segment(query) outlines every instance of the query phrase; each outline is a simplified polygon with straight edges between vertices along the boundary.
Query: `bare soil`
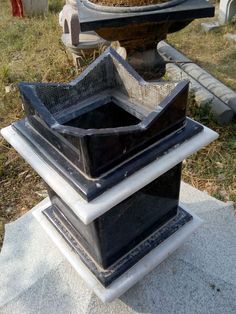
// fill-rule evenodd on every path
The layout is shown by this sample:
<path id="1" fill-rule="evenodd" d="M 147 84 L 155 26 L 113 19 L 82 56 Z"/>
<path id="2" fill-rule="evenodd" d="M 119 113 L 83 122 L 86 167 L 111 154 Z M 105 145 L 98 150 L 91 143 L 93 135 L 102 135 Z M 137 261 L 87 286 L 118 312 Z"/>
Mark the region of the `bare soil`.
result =
<path id="1" fill-rule="evenodd" d="M 90 0 L 90 2 L 92 2 L 96 4 L 110 6 L 142 6 L 156 4 L 162 3 L 169 2 L 169 0 Z"/>

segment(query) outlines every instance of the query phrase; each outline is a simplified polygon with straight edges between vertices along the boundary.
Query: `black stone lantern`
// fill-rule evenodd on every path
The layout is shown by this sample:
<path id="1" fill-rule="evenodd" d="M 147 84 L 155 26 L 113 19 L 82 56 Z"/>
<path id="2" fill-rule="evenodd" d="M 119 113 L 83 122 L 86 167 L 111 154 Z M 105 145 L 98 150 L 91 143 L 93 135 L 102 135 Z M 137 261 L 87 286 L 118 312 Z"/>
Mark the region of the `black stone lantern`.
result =
<path id="1" fill-rule="evenodd" d="M 53 169 L 74 194 L 80 195 L 81 201 L 77 206 L 63 192 L 63 185 L 56 189 L 53 178 L 47 176 L 44 169 L 38 169 L 38 173 L 46 180 L 51 205 L 42 212 L 48 220 L 102 285 L 107 288 L 141 259 L 192 220 L 192 216 L 179 206 L 179 196 L 182 160 L 187 156 L 182 151 L 176 162 L 172 162 L 172 167 L 152 179 L 147 178 L 146 184 L 140 185 L 134 177 L 152 164 L 154 173 L 158 164 L 158 159 L 169 155 L 169 152 L 188 142 L 204 131 L 203 126 L 186 117 L 186 111 L 188 92 L 188 82 L 146 82 L 110 47 L 75 80 L 68 84 L 22 83 L 19 86 L 27 116 L 23 120 L 13 123 L 12 127 L 49 169 Z M 84 214 L 91 217 L 86 219 L 78 214 L 82 207 L 89 209 Z M 139 175 L 140 181 L 147 175 L 144 170 L 143 175 Z M 89 210 L 95 213 L 93 217 Z M 129 179 L 130 185 L 126 185 Z M 125 189 L 130 190 L 126 194 Z"/>

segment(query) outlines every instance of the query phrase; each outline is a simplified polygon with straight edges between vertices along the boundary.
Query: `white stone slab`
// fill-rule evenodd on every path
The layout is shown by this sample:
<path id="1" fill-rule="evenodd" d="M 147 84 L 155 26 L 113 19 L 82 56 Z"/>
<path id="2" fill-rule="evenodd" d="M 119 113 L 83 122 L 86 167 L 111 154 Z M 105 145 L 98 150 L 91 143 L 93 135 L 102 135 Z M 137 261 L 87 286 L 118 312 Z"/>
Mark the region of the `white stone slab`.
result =
<path id="1" fill-rule="evenodd" d="M 18 152 L 32 167 L 42 178 L 64 201 L 74 212 L 81 220 L 84 224 L 88 224 L 137 191 L 145 186 L 182 161 L 189 156 L 218 138 L 218 134 L 204 126 L 204 130 L 189 140 L 174 148 L 167 154 L 158 158 L 154 161 L 125 179 L 95 199 L 90 202 L 85 201 L 73 187 L 68 183 L 48 164 L 44 161 L 42 157 L 36 154 L 36 153 L 26 141 L 10 126 L 1 130 L 2 135 Z"/>
<path id="2" fill-rule="evenodd" d="M 52 240 L 61 252 L 63 254 L 79 275 L 94 292 L 103 302 L 112 302 L 123 294 L 157 266 L 170 255 L 187 240 L 192 233 L 201 225 L 201 219 L 192 214 L 194 219 L 183 226 L 183 227 L 150 252 L 123 275 L 113 282 L 109 287 L 105 288 L 96 278 L 79 258 L 78 255 L 73 252 L 67 243 L 55 228 L 42 213 L 43 210 L 50 205 L 50 200 L 48 203 L 36 209 L 33 214 L 48 234 Z"/>

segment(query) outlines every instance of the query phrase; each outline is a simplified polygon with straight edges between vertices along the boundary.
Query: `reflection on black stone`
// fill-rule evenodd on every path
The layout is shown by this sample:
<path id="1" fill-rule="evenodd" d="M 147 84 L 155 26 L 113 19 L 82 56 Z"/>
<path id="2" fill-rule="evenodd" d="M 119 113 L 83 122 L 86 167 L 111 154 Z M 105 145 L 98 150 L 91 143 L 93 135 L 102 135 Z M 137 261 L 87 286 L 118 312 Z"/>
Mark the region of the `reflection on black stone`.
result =
<path id="1" fill-rule="evenodd" d="M 132 125 L 137 124 L 141 121 L 140 120 L 123 109 L 114 103 L 110 102 L 95 109 L 83 114 L 72 120 L 63 124 L 66 125 L 86 129 L 95 129 L 112 128 Z"/>
<path id="2" fill-rule="evenodd" d="M 80 235 L 80 241 L 83 246 L 88 252 L 102 267 L 107 268 L 132 249 L 161 226 L 172 218 L 177 214 L 181 174 L 181 164 L 179 164 L 122 202 L 120 203 L 88 225 L 84 225 L 73 213 L 55 193 L 51 189 L 49 194 L 53 204 L 55 204 L 76 229 Z"/>

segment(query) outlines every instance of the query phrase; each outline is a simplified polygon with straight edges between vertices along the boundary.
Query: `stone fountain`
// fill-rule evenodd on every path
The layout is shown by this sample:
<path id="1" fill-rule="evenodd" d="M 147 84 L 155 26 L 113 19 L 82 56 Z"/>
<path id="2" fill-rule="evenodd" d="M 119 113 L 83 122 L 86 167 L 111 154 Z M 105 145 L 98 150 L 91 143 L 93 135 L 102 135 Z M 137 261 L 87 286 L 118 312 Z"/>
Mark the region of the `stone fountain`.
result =
<path id="1" fill-rule="evenodd" d="M 161 57 L 157 52 L 156 47 L 158 42 L 166 38 L 167 34 L 177 31 L 185 27 L 195 19 L 214 16 L 214 7 L 205 0 L 194 1 L 196 0 L 125 0 L 121 1 L 91 0 L 77 0 L 77 6 L 75 1 L 68 0 L 62 12 L 62 20 L 61 24 L 67 37 L 77 39 L 69 41 L 70 50 L 78 54 L 83 48 L 86 52 L 86 47 L 90 47 L 94 48 L 100 45 L 109 45 L 109 42 L 117 41 L 127 50 L 128 60 L 133 67 L 146 79 L 153 78 L 158 78 L 164 75 L 165 71 L 165 63 Z M 88 44 L 85 39 L 88 35 Z M 71 44 L 75 46 L 73 51 Z M 78 9 L 78 14 L 75 10 Z M 81 36 L 81 41 L 78 37 Z"/>

